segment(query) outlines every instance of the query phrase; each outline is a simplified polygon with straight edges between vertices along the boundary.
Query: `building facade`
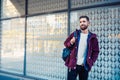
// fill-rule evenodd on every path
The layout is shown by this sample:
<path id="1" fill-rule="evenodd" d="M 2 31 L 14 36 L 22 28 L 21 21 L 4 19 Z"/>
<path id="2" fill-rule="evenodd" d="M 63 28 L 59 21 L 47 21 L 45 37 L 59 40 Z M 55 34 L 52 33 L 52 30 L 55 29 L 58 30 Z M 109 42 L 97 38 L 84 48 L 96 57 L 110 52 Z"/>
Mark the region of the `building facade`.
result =
<path id="1" fill-rule="evenodd" d="M 61 57 L 62 55 L 62 50 L 64 47 L 63 43 L 68 35 L 72 32 L 77 28 L 79 29 L 79 16 L 84 15 L 85 15 L 89 16 L 91 24 L 90 25 L 89 30 L 97 34 L 99 43 L 100 51 L 99 56 L 91 71 L 90 72 L 88 80 L 119 80 L 120 78 L 120 23 L 120 0 L 0 0 L 0 7 L 1 5 L 0 12 L 0 72 L 14 73 L 14 74 L 41 79 L 54 80 L 66 80 L 67 76 L 67 69 L 64 64 L 64 62 Z"/>

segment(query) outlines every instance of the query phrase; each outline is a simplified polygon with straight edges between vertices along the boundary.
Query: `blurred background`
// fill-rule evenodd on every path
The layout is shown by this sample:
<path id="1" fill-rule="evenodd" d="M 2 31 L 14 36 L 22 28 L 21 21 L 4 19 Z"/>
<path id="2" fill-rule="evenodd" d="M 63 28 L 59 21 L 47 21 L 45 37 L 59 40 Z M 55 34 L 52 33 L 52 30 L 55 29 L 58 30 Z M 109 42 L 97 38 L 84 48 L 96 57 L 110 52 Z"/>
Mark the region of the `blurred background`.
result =
<path id="1" fill-rule="evenodd" d="M 90 25 L 89 30 L 97 34 L 100 50 L 99 56 L 91 71 L 90 71 L 88 80 L 120 80 L 120 0 L 0 0 L 0 74 L 4 73 L 6 75 L 10 74 L 10 75 L 30 78 L 36 80 L 66 80 L 67 76 L 67 69 L 61 57 L 62 55 L 62 50 L 65 46 L 63 44 L 68 35 L 76 29 L 79 29 L 79 16 L 85 15 L 89 16 L 90 20 Z M 4 79 L 5 80 L 5 78 L 0 79 Z"/>

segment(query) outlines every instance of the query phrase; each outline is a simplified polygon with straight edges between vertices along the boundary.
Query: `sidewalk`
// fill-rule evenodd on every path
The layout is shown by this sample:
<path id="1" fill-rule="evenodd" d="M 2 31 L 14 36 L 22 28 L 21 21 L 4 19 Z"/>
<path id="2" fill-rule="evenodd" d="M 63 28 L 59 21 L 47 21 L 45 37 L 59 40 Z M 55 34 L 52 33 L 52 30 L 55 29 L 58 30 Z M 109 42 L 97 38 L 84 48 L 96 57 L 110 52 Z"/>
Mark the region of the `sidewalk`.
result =
<path id="1" fill-rule="evenodd" d="M 2 73 L 0 73 L 0 80 L 35 80 L 37 79 L 32 79 L 20 77 L 8 74 Z"/>

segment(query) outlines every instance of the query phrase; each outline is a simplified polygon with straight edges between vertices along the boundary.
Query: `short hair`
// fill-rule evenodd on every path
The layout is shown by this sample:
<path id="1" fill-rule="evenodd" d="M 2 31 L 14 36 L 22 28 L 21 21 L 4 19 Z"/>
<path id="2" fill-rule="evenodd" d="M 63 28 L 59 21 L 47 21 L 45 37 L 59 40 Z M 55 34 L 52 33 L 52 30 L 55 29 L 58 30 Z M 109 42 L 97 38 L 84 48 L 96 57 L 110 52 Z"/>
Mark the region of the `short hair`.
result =
<path id="1" fill-rule="evenodd" d="M 87 20 L 88 21 L 89 21 L 89 17 L 87 16 L 81 16 L 80 15 L 79 20 L 82 18 L 86 18 Z"/>

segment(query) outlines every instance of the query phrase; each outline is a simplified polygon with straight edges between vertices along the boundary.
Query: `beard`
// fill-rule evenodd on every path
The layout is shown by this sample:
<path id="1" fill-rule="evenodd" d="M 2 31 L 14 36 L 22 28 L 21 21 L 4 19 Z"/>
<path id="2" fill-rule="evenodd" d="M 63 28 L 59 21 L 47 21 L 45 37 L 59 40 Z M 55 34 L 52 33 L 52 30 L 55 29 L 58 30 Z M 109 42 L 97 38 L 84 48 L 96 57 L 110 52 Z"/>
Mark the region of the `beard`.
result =
<path id="1" fill-rule="evenodd" d="M 81 30 L 85 30 L 89 27 L 86 25 L 82 25 L 80 26 Z"/>

